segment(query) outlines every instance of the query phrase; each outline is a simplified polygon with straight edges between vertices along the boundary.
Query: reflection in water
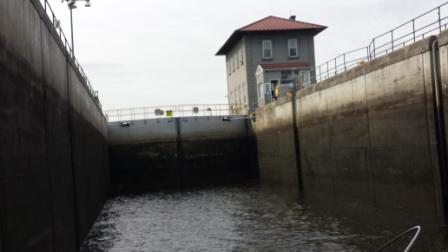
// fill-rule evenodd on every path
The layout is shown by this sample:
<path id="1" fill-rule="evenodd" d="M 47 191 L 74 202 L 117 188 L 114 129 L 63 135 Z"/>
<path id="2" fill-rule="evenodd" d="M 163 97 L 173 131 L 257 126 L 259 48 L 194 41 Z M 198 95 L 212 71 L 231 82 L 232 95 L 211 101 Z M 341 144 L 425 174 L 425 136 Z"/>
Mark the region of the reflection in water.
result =
<path id="1" fill-rule="evenodd" d="M 343 226 L 337 219 L 313 213 L 308 209 L 297 203 L 295 199 L 269 189 L 256 186 L 232 186 L 180 192 L 164 192 L 134 196 L 119 196 L 109 201 L 91 232 L 85 246 L 89 251 L 367 251 L 372 251 L 378 244 L 380 237 L 357 233 L 351 229 Z"/>

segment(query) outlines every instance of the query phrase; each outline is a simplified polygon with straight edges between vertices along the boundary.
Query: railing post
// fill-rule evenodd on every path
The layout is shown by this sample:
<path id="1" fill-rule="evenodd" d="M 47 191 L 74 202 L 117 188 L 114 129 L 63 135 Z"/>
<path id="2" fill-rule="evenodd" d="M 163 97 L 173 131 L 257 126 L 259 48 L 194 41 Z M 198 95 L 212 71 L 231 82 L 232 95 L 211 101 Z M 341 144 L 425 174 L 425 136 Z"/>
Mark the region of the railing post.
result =
<path id="1" fill-rule="evenodd" d="M 346 53 L 343 53 L 343 57 L 344 71 L 348 70 L 347 69 L 346 64 Z"/>
<path id="2" fill-rule="evenodd" d="M 335 58 L 334 61 L 335 71 L 335 75 L 337 75 L 337 58 Z"/>
<path id="3" fill-rule="evenodd" d="M 376 58 L 376 52 L 375 43 L 375 39 L 372 40 L 373 52 L 373 58 Z"/>
<path id="4" fill-rule="evenodd" d="M 394 30 L 391 30 L 391 49 L 393 52 L 394 48 L 394 38 L 393 34 Z"/>
<path id="5" fill-rule="evenodd" d="M 366 60 L 369 61 L 370 59 L 370 53 L 369 51 L 370 47 L 369 49 L 370 45 L 366 47 Z"/>
<path id="6" fill-rule="evenodd" d="M 442 32 L 441 20 L 441 16 L 440 5 L 437 9 L 438 11 L 438 20 L 439 28 L 439 32 Z"/>
<path id="7" fill-rule="evenodd" d="M 318 69 L 319 67 L 319 81 L 323 80 L 322 79 L 321 65 L 319 65 Z"/>
<path id="8" fill-rule="evenodd" d="M 413 34 L 413 41 L 415 44 L 416 40 L 415 27 L 415 19 L 412 20 Z"/>

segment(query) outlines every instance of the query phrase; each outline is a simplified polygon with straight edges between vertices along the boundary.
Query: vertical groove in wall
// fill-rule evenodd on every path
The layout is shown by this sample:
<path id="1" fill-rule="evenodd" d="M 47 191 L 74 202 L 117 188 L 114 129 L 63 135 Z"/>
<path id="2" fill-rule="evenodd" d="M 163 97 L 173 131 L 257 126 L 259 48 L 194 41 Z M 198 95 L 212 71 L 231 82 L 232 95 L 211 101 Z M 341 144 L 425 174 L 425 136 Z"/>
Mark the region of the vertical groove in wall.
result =
<path id="1" fill-rule="evenodd" d="M 327 125 L 328 143 L 328 148 L 330 160 L 330 164 L 334 164 L 333 159 L 333 148 L 332 141 L 333 135 L 331 129 L 331 123 L 330 116 L 327 99 L 325 99 L 325 91 L 321 90 L 319 94 L 324 96 L 325 104 L 325 109 Z M 336 195 L 335 176 L 334 171 L 331 171 L 331 175 L 330 176 L 331 180 L 332 194 L 332 199 L 334 200 L 336 199 Z M 334 167 L 330 167 L 327 169 L 334 169 Z"/>
<path id="2" fill-rule="evenodd" d="M 372 197 L 372 201 L 375 206 L 377 203 L 375 185 L 373 177 L 373 171 L 371 170 L 370 163 L 370 155 L 369 150 L 371 150 L 372 146 L 371 142 L 372 142 L 371 138 L 370 127 L 369 107 L 368 94 L 367 82 L 366 78 L 366 74 L 365 72 L 363 76 L 364 84 L 363 82 L 364 90 L 365 106 L 366 124 L 366 129 L 368 144 L 367 149 L 366 147 L 364 151 L 365 153 L 365 163 L 364 163 L 368 172 L 370 193 Z"/>
<path id="3" fill-rule="evenodd" d="M 247 152 L 248 164 L 249 165 L 248 169 L 249 171 L 247 175 L 248 175 L 250 179 L 257 178 L 259 178 L 258 166 L 257 161 L 257 149 L 256 136 L 252 134 L 251 130 L 251 126 L 250 124 L 252 119 L 249 119 L 251 118 L 243 120 L 245 121 L 246 141 L 245 139 L 246 145 L 249 149 Z"/>
<path id="4" fill-rule="evenodd" d="M 48 120 L 48 113 L 47 109 L 48 103 L 47 95 L 48 89 L 48 84 L 45 78 L 44 67 L 45 63 L 43 57 L 44 49 L 43 51 L 42 24 L 42 20 L 39 20 L 40 37 L 41 65 L 41 84 L 43 91 L 43 112 L 44 134 L 44 142 L 45 164 L 47 172 L 48 186 L 49 193 L 48 197 L 50 214 L 51 232 L 52 250 L 55 251 L 55 235 L 54 233 L 56 229 L 55 227 L 54 212 L 54 207 L 55 207 L 53 199 L 54 195 L 53 190 L 53 186 L 52 182 L 53 182 L 50 165 L 49 164 L 48 141 L 48 133 L 49 129 Z"/>
<path id="5" fill-rule="evenodd" d="M 248 120 L 251 120 L 249 119 L 244 119 L 245 135 L 245 142 L 246 146 L 251 146 L 250 143 L 249 131 L 249 127 Z M 249 150 L 247 153 L 247 157 L 248 163 L 250 167 L 249 168 L 250 172 L 252 172 L 252 162 L 251 153 Z"/>
<path id="6" fill-rule="evenodd" d="M 303 193 L 304 191 L 303 171 L 302 169 L 301 154 L 300 137 L 298 125 L 298 121 L 300 117 L 297 113 L 297 99 L 296 94 L 298 93 L 294 90 L 292 97 L 291 103 L 292 105 L 292 110 L 293 130 L 295 154 L 295 155 L 297 174 L 299 193 Z"/>
<path id="7" fill-rule="evenodd" d="M 70 152 L 70 156 L 71 174 L 73 186 L 72 191 L 73 189 L 73 200 L 74 208 L 73 215 L 75 227 L 75 244 L 78 249 L 81 243 L 80 239 L 79 230 L 79 226 L 78 213 L 79 209 L 78 202 L 77 191 L 76 174 L 74 162 L 74 156 L 73 149 L 74 151 L 73 142 L 73 127 L 72 116 L 71 99 L 70 90 L 71 76 L 68 59 L 66 59 L 66 75 L 67 97 L 67 106 L 68 124 Z"/>
<path id="8" fill-rule="evenodd" d="M 182 141 L 181 128 L 181 120 L 180 118 L 176 118 L 174 119 L 176 130 L 176 138 L 177 160 L 178 164 L 177 166 L 178 186 L 179 188 L 183 188 L 183 169 L 184 159 L 185 159 Z"/>

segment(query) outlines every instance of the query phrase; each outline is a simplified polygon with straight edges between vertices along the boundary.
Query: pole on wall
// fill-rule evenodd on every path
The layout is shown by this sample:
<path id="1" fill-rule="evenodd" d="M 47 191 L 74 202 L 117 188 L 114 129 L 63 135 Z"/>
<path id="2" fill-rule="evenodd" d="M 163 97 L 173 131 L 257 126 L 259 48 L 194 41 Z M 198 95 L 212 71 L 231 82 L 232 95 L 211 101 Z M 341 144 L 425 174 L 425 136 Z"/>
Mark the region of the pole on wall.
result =
<path id="1" fill-rule="evenodd" d="M 85 7 L 91 7 L 90 0 L 64 0 L 68 2 L 68 7 L 70 11 L 70 15 L 71 37 L 71 55 L 73 59 L 75 57 L 74 52 L 74 35 L 73 18 L 73 9 L 77 9 L 76 2 L 81 1 L 85 1 Z"/>
<path id="2" fill-rule="evenodd" d="M 295 156 L 298 181 L 299 194 L 303 194 L 304 192 L 304 188 L 303 175 L 301 159 L 300 136 L 299 131 L 297 111 L 297 103 L 296 96 L 298 89 L 299 80 L 298 79 L 296 75 L 296 78 L 292 78 L 294 79 L 293 88 L 293 92 L 291 98 L 292 109 L 293 129 Z"/>
<path id="3" fill-rule="evenodd" d="M 73 18 L 73 7 L 71 6 L 69 6 L 70 12 L 71 28 L 71 50 L 72 58 L 76 57 L 75 56 L 74 53 L 74 39 Z"/>
<path id="4" fill-rule="evenodd" d="M 436 134 L 437 148 L 439 163 L 440 178 L 442 198 L 443 209 L 444 213 L 445 221 L 448 222 L 448 158 L 447 153 L 448 151 L 446 137 L 445 122 L 443 102 L 443 97 L 441 81 L 439 52 L 438 47 L 438 41 L 437 39 L 433 41 L 431 49 L 431 63 L 432 75 L 434 117 L 435 123 Z"/>

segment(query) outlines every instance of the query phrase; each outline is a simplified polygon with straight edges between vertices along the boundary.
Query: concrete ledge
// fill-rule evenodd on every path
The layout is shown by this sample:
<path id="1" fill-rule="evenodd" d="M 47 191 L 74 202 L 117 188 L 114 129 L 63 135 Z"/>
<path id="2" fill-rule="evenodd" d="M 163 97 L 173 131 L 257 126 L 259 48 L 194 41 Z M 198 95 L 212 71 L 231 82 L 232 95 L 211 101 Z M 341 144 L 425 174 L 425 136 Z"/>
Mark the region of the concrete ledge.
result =
<path id="1" fill-rule="evenodd" d="M 437 36 L 432 36 L 427 38 L 410 45 L 398 50 L 377 58 L 369 62 L 359 66 L 325 80 L 312 85 L 298 91 L 296 96 L 299 98 L 321 90 L 326 89 L 331 87 L 354 79 L 361 76 L 375 71 L 404 60 L 431 50 L 432 43 L 436 40 Z M 448 33 L 444 33 L 439 36 L 443 36 L 444 39 L 448 39 Z"/>
<path id="2" fill-rule="evenodd" d="M 257 108 L 256 113 L 257 114 L 258 114 L 262 111 L 268 111 L 272 110 L 272 108 L 285 104 L 291 101 L 291 98 L 289 97 L 280 97 L 278 100 L 267 104 L 264 106 Z"/>
<path id="3" fill-rule="evenodd" d="M 234 139 L 247 138 L 247 128 L 246 123 L 247 119 L 241 119 L 228 121 L 224 121 L 222 116 L 210 116 L 208 117 L 194 117 L 172 118 L 166 118 L 142 120 L 137 120 L 131 121 L 129 126 L 122 127 L 119 122 L 112 122 L 108 123 L 109 141 L 110 145 L 136 144 L 139 143 L 152 143 L 175 142 L 179 140 L 186 141 L 212 140 L 223 139 Z"/>

